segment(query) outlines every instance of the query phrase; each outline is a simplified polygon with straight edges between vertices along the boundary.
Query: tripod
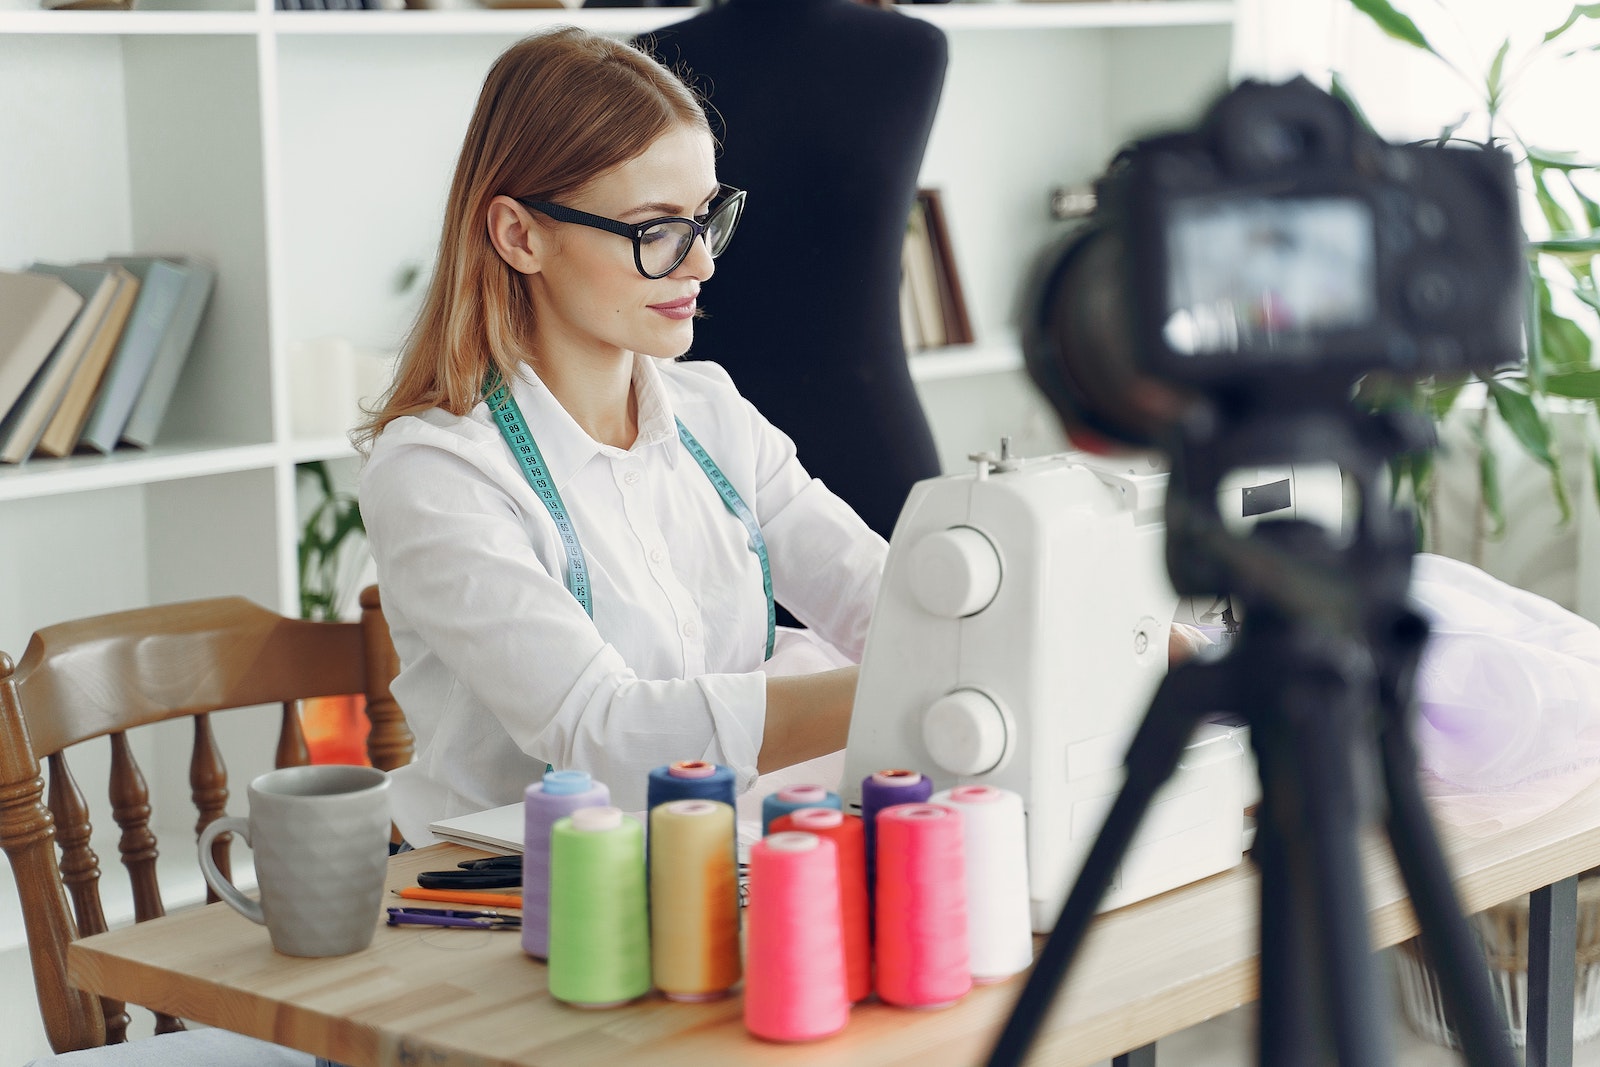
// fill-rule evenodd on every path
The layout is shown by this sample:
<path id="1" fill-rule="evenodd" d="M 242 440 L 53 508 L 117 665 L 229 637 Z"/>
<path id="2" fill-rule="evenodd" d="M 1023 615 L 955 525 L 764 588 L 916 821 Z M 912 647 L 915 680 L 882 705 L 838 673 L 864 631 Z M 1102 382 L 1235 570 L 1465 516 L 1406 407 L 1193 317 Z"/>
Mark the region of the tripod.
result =
<path id="1" fill-rule="evenodd" d="M 1502 1010 L 1491 993 L 1486 963 L 1461 913 L 1416 780 L 1416 757 L 1408 729 L 1416 666 L 1429 629 L 1406 603 L 1415 540 L 1409 516 L 1390 508 L 1383 476 L 1388 457 L 1432 446 L 1431 429 L 1420 416 L 1288 406 L 1264 396 L 1246 397 L 1234 409 L 1252 414 L 1220 429 L 1215 417 L 1179 425 L 1166 506 L 1169 573 L 1180 596 L 1227 592 L 1243 610 L 1243 623 L 1228 654 L 1181 663 L 1165 676 L 1127 752 L 1127 776 L 992 1053 L 990 1067 L 1020 1064 L 1093 919 L 1096 909 L 1154 794 L 1173 773 L 1196 723 L 1211 712 L 1234 711 L 1247 721 L 1263 787 L 1253 857 L 1260 871 L 1260 983 L 1259 1062 L 1266 1067 L 1390 1067 L 1390 1019 L 1369 938 L 1358 831 L 1378 809 L 1420 925 L 1423 952 L 1434 965 L 1449 1018 L 1471 1067 L 1510 1067 L 1514 1063 Z M 1239 466 L 1336 461 L 1355 491 L 1360 510 L 1348 539 L 1299 520 L 1260 523 L 1244 536 L 1230 530 L 1218 512 L 1220 478 Z"/>

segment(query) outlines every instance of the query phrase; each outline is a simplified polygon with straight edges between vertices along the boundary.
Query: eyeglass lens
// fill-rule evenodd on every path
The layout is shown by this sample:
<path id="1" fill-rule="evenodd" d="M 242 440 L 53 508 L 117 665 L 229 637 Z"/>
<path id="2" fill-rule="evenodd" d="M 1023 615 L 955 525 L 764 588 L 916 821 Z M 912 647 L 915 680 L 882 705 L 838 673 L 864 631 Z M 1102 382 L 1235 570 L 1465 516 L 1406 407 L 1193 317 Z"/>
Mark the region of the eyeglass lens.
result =
<path id="1" fill-rule="evenodd" d="M 685 222 L 673 221 L 659 224 L 643 232 L 638 240 L 641 265 L 651 276 L 664 276 L 676 268 L 687 255 L 695 236 L 695 230 Z M 706 221 L 705 237 L 708 251 L 714 259 L 726 248 L 740 214 L 741 200 L 736 197 L 719 206 Z"/>

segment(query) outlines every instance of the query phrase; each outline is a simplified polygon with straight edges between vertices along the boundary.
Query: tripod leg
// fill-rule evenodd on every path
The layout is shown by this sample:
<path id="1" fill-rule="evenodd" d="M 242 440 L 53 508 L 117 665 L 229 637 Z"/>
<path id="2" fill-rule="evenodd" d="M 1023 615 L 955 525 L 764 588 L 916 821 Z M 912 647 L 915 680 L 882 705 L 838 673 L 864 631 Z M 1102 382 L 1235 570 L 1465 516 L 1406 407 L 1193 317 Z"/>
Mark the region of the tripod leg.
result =
<path id="1" fill-rule="evenodd" d="M 1322 662 L 1299 672 L 1282 693 L 1280 705 L 1262 703 L 1251 721 L 1263 786 L 1262 813 L 1268 824 L 1258 829 L 1257 851 L 1262 863 L 1262 1064 L 1292 1067 L 1326 1062 L 1331 1051 L 1345 1067 L 1387 1067 L 1391 1064 L 1390 1023 L 1370 936 L 1357 832 L 1363 821 L 1355 771 L 1370 746 L 1362 738 L 1371 723 L 1373 690 L 1354 661 L 1341 664 Z M 1319 1015 L 1308 1002 L 1326 1004 Z"/>
<path id="2" fill-rule="evenodd" d="M 1086 933 L 1117 866 L 1128 847 L 1155 793 L 1173 774 L 1201 710 L 1233 706 L 1218 701 L 1218 685 L 1228 674 L 1227 666 L 1191 662 L 1174 669 L 1163 679 L 1130 745 L 1126 760 L 1126 780 L 1088 853 L 1057 920 L 990 1055 L 989 1067 L 1014 1067 L 1022 1062 Z"/>
<path id="3" fill-rule="evenodd" d="M 1452 885 L 1450 873 L 1417 784 L 1417 761 L 1409 734 L 1400 718 L 1399 708 L 1411 706 L 1403 688 L 1386 700 L 1386 726 L 1381 735 L 1383 771 L 1388 798 L 1388 835 L 1420 928 L 1423 952 L 1437 978 L 1447 1017 L 1460 1041 L 1466 1062 L 1473 1067 L 1511 1067 L 1515 1062 L 1510 1046 L 1504 1012 L 1492 993 L 1483 951 L 1464 919 Z"/>
<path id="4" fill-rule="evenodd" d="M 1258 812 L 1258 824 L 1252 855 L 1260 876 L 1259 896 L 1260 932 L 1259 1008 L 1257 1017 L 1258 1063 L 1272 1067 L 1277 1065 L 1309 1067 L 1315 1061 L 1307 1049 L 1315 1029 L 1311 992 L 1303 987 L 1310 970 L 1306 939 L 1309 927 L 1300 904 L 1288 890 L 1293 881 L 1284 843 L 1265 800 Z"/>

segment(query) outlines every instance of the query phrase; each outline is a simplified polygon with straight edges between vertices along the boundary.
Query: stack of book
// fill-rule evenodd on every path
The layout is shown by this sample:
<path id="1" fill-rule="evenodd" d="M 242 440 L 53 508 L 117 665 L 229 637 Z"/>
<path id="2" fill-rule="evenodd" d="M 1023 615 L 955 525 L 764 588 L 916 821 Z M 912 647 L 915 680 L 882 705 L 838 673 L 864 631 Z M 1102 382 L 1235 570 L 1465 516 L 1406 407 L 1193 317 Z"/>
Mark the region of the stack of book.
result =
<path id="1" fill-rule="evenodd" d="M 939 190 L 926 188 L 918 190 L 908 224 L 902 254 L 902 273 L 900 295 L 902 333 L 908 352 L 974 342 L 974 337 Z"/>
<path id="2" fill-rule="evenodd" d="M 212 266 L 193 256 L 113 256 L 104 260 L 72 264 L 34 263 L 23 271 L 0 271 L 0 463 L 19 464 L 33 456 L 66 456 L 78 451 L 108 454 L 121 445 L 147 448 L 153 445 L 206 307 L 215 277 Z"/>

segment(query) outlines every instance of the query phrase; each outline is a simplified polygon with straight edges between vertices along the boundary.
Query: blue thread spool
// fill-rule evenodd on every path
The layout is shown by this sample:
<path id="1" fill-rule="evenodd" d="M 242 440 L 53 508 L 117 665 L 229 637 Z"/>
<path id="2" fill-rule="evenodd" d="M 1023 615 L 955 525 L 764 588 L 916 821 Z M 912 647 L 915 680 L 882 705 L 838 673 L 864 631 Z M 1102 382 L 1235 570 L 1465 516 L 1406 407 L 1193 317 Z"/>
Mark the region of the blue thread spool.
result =
<path id="1" fill-rule="evenodd" d="M 799 784 L 784 787 L 765 797 L 762 806 L 762 834 L 767 835 L 774 820 L 803 808 L 829 808 L 842 811 L 842 803 L 839 795 L 815 784 Z"/>
<path id="2" fill-rule="evenodd" d="M 730 768 L 699 760 L 685 760 L 655 768 L 650 772 L 647 791 L 647 805 L 650 810 L 662 803 L 684 799 L 700 799 L 720 801 L 731 805 L 735 805 L 735 777 Z"/>

